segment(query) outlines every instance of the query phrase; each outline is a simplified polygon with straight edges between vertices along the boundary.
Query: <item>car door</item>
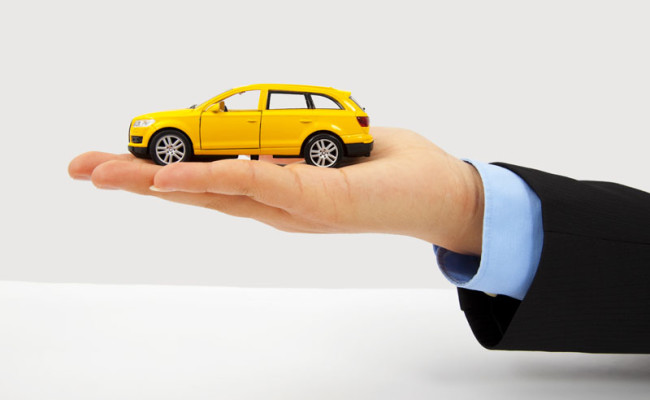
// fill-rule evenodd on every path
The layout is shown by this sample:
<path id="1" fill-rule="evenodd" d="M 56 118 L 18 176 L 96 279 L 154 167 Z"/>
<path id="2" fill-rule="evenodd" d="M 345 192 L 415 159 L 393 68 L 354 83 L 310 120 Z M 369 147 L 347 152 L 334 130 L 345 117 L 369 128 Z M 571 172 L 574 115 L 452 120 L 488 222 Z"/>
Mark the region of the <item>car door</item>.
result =
<path id="1" fill-rule="evenodd" d="M 261 146 L 263 150 L 288 155 L 298 154 L 304 137 L 314 130 L 314 112 L 309 107 L 305 93 L 274 90 L 269 90 L 268 98 L 265 110 L 263 112 L 263 121 L 261 133 Z"/>
<path id="2" fill-rule="evenodd" d="M 200 132 L 201 149 L 208 150 L 235 149 L 259 149 L 260 141 L 261 112 L 259 108 L 260 90 L 250 90 L 236 93 L 221 101 L 208 106 L 201 115 Z"/>

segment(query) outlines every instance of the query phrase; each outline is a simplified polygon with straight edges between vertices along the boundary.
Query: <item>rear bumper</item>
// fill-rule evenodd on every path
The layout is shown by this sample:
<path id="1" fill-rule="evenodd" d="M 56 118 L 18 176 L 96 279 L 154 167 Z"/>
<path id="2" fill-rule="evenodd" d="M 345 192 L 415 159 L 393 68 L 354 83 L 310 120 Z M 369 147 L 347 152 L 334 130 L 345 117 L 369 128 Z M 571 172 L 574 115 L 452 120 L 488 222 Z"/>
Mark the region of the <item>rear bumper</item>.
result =
<path id="1" fill-rule="evenodd" d="M 369 156 L 372 150 L 374 145 L 374 141 L 369 143 L 360 143 L 344 144 L 345 148 L 345 155 L 351 157 L 365 156 Z"/>

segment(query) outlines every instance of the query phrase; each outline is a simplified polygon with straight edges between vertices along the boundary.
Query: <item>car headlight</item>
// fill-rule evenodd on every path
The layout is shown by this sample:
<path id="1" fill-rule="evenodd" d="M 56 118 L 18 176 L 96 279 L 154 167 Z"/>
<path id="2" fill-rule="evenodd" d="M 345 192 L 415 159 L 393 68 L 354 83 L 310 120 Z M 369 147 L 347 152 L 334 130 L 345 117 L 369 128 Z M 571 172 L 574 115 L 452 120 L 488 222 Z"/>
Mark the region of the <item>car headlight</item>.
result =
<path id="1" fill-rule="evenodd" d="M 153 119 L 142 119 L 138 120 L 135 120 L 132 125 L 132 127 L 147 127 L 153 124 L 156 121 Z"/>

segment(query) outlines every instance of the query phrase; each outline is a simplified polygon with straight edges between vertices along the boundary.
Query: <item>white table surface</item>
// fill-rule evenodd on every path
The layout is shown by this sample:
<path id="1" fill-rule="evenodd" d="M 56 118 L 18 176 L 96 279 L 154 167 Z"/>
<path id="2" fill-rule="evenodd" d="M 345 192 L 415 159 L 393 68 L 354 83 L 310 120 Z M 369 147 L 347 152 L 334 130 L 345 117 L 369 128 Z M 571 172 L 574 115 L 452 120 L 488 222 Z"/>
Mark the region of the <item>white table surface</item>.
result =
<path id="1" fill-rule="evenodd" d="M 475 342 L 452 290 L 372 289 L 269 289 L 208 287 L 134 286 L 0 282 L 0 399 L 302 399 L 378 399 L 513 398 L 587 398 L 591 399 L 650 398 L 650 355 L 608 355 L 495 352 L 486 351 Z"/>

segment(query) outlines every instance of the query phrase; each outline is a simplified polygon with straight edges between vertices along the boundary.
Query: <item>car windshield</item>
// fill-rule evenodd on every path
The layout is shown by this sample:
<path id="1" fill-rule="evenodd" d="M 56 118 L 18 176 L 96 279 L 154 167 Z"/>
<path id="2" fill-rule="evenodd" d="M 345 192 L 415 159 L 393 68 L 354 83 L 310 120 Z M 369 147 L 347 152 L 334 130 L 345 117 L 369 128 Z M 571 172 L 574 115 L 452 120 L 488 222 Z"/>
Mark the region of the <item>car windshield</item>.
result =
<path id="1" fill-rule="evenodd" d="M 194 109 L 200 106 L 206 105 L 206 104 L 214 98 L 220 95 L 232 90 L 232 88 L 219 92 L 220 93 L 216 96 L 214 96 L 200 104 L 195 104 L 189 107 L 189 109 Z"/>

